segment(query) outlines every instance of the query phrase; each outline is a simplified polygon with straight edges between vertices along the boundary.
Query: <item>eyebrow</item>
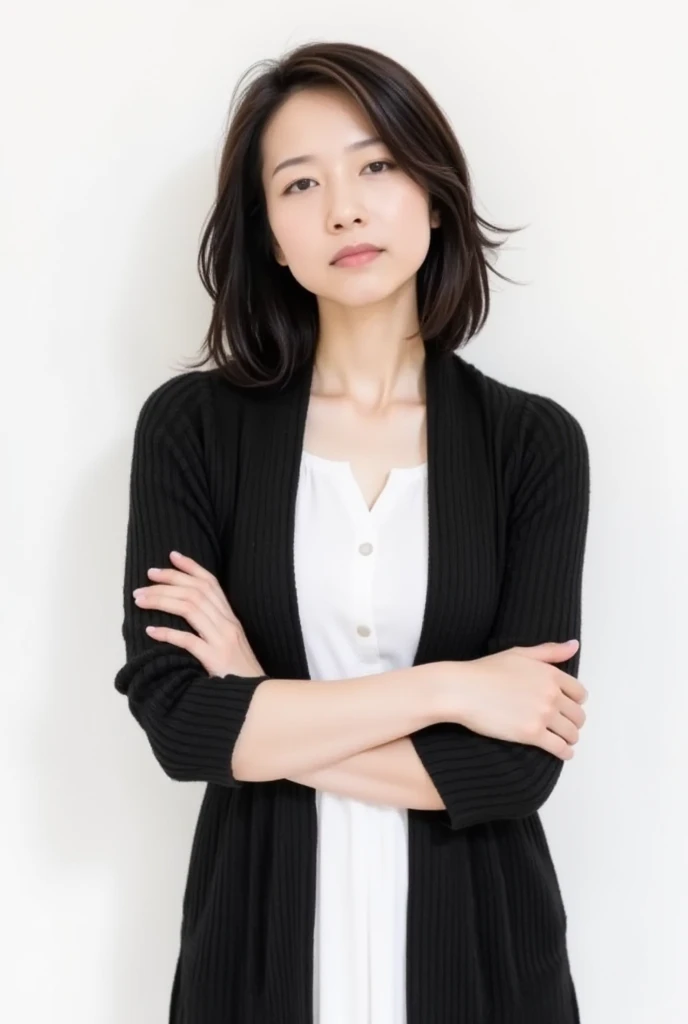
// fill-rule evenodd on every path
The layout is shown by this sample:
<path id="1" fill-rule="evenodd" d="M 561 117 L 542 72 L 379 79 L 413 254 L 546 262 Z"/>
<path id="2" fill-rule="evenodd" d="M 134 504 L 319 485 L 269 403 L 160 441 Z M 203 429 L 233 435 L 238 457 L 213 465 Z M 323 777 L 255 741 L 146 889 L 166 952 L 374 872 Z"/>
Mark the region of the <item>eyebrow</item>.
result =
<path id="1" fill-rule="evenodd" d="M 276 166 L 273 172 L 272 178 L 281 170 L 287 167 L 315 160 L 315 156 L 311 154 L 301 155 L 302 156 L 293 157 L 283 161 Z M 353 143 L 345 148 L 349 151 L 355 151 L 372 145 L 381 143 L 382 139 L 375 137 L 371 137 Z"/>

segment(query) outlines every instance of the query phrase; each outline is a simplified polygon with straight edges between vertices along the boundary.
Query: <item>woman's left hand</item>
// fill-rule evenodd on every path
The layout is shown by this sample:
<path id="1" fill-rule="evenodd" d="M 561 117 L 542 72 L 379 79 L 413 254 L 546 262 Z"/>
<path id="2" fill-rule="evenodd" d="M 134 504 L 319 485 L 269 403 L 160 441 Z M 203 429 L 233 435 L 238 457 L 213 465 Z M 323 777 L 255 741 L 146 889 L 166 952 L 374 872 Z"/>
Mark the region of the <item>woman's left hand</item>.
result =
<path id="1" fill-rule="evenodd" d="M 157 582 L 153 585 L 137 588 L 133 593 L 137 606 L 146 609 L 155 609 L 183 617 L 198 634 L 166 627 L 147 627 L 146 632 L 155 639 L 173 644 L 188 651 L 199 660 L 210 676 L 222 676 L 229 674 L 251 677 L 265 674 L 248 643 L 243 628 L 234 613 L 216 577 L 192 559 L 177 552 L 170 552 L 170 560 L 180 568 L 159 569 L 149 568 L 147 575 Z"/>

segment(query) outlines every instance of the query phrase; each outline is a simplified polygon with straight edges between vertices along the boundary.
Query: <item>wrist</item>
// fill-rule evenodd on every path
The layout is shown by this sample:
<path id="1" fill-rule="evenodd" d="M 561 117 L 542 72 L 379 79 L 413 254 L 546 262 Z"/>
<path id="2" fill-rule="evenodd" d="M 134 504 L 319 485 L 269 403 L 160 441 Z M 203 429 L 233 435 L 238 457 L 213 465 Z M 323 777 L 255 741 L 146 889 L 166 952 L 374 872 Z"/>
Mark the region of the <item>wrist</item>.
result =
<path id="1" fill-rule="evenodd" d="M 443 663 L 433 662 L 426 665 L 416 665 L 412 668 L 404 670 L 408 683 L 405 693 L 405 698 L 401 698 L 398 687 L 393 690 L 393 698 L 397 700 L 402 699 L 406 706 L 411 717 L 406 732 L 411 733 L 439 721 L 440 691 L 443 685 L 444 675 L 442 669 Z"/>
<path id="2" fill-rule="evenodd" d="M 461 715 L 465 704 L 465 684 L 468 677 L 469 662 L 448 661 L 434 663 L 434 669 L 429 690 L 429 711 L 433 722 L 453 722 L 458 723 L 462 721 Z"/>

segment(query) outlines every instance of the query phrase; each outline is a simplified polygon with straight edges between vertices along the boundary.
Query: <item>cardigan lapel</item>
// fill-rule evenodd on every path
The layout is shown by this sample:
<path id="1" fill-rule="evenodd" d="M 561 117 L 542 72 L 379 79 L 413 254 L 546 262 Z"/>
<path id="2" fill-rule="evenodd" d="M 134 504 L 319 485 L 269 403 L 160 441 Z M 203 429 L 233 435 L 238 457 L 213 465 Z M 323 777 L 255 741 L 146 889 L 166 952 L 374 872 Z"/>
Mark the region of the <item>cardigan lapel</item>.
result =
<path id="1" fill-rule="evenodd" d="M 494 488 L 486 473 L 485 440 L 476 402 L 467 381 L 466 365 L 455 353 L 439 354 L 426 345 L 426 373 L 428 488 L 428 581 L 423 622 L 413 665 L 475 657 L 492 617 L 497 597 L 497 576 L 494 555 Z M 294 526 L 301 457 L 314 363 L 312 358 L 295 373 L 286 389 L 247 400 L 240 440 L 239 479 L 231 555 L 228 568 L 230 600 L 266 673 L 283 678 L 310 678 L 298 608 L 294 566 Z M 494 588 L 473 586 L 476 575 L 496 581 Z M 487 595 L 481 606 L 476 606 L 476 590 Z M 445 550 L 458 551 L 458 560 L 445 558 Z M 257 466 L 270 466 L 270 472 L 255 472 Z M 242 493 L 251 492 L 251 501 L 242 501 Z M 446 542 L 453 535 L 452 547 Z"/>

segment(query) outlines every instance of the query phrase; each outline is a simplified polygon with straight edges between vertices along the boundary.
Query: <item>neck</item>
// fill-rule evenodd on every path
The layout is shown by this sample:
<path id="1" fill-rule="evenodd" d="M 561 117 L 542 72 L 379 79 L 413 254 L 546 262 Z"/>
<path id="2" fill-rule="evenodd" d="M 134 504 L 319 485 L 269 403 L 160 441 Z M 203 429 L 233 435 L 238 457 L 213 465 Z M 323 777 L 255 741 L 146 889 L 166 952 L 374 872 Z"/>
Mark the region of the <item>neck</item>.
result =
<path id="1" fill-rule="evenodd" d="M 419 331 L 416 311 L 398 307 L 392 310 L 374 306 L 321 308 L 320 329 L 315 355 L 312 392 L 321 396 L 350 398 L 369 407 L 381 407 L 393 401 L 407 400 L 424 401 L 424 379 L 425 345 Z"/>

